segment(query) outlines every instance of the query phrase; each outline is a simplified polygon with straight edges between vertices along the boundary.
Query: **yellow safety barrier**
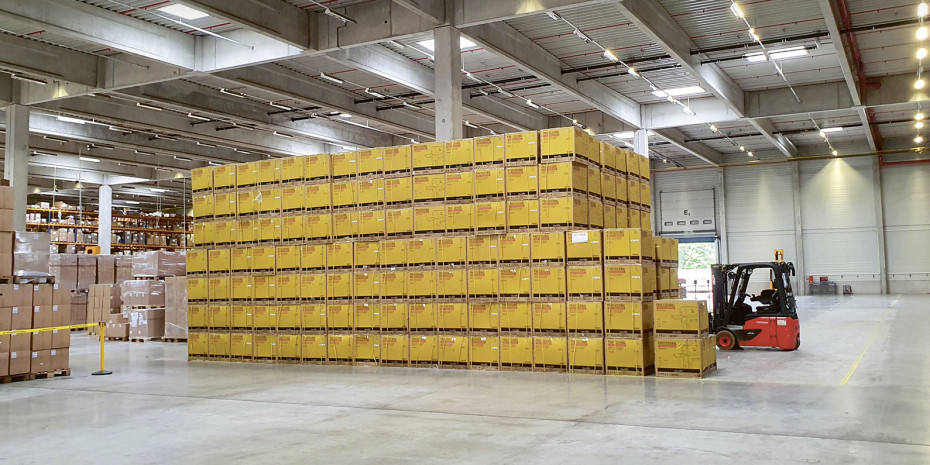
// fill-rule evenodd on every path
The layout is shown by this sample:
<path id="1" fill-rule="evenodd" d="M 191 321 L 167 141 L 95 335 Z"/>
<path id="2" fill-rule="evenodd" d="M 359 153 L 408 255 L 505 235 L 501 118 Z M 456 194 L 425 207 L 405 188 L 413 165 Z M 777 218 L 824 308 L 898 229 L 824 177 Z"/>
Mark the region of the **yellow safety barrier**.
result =
<path id="1" fill-rule="evenodd" d="M 0 336 L 4 335 L 23 334 L 34 333 L 58 330 L 67 330 L 85 328 L 96 326 L 100 326 L 100 370 L 92 373 L 92 375 L 109 375 L 113 372 L 105 370 L 105 356 L 104 352 L 106 324 L 102 322 L 97 323 L 89 323 L 73 325 L 38 328 L 15 330 L 0 331 Z"/>

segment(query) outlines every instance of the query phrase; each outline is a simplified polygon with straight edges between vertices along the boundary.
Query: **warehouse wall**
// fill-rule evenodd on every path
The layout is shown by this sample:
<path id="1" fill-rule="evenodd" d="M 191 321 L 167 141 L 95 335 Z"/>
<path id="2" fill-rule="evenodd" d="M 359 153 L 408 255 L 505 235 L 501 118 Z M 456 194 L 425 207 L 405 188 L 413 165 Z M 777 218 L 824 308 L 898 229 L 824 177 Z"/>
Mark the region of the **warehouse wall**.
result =
<path id="1" fill-rule="evenodd" d="M 879 293 L 881 289 L 881 253 L 879 247 L 879 212 L 883 212 L 887 270 L 889 293 L 930 293 L 930 201 L 930 164 L 884 166 L 878 179 L 877 159 L 863 157 L 831 160 L 816 160 L 792 163 L 729 167 L 723 169 L 722 183 L 718 180 L 720 169 L 704 169 L 654 173 L 654 192 L 698 190 L 712 188 L 724 193 L 717 200 L 718 231 L 721 241 L 721 260 L 732 262 L 769 261 L 775 248 L 785 249 L 785 259 L 799 265 L 799 281 L 805 283 L 808 275 L 827 276 L 839 285 L 850 284 L 855 293 Z"/>

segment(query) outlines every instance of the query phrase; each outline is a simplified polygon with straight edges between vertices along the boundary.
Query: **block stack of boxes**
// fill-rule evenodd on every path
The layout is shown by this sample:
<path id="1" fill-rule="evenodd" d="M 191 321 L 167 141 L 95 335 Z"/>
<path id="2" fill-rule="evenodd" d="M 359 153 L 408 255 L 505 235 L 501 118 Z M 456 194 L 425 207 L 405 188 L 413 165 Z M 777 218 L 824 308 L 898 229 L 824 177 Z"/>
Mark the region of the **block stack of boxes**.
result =
<path id="1" fill-rule="evenodd" d="M 657 300 L 654 304 L 654 319 L 656 376 L 681 377 L 704 377 L 716 370 L 716 337 L 709 333 L 710 319 L 705 301 L 693 300 Z"/>
<path id="2" fill-rule="evenodd" d="M 17 334 L 0 336 L 0 377 L 7 376 L 64 373 L 69 371 L 70 330 L 55 330 L 24 334 Z M 37 328 L 44 328 L 68 325 L 70 316 L 66 306 L 56 304 L 58 293 L 52 284 L 0 284 L 0 331 Z"/>
<path id="3" fill-rule="evenodd" d="M 271 160 L 198 169 L 193 174 L 196 247 L 188 252 L 189 352 L 193 358 L 295 361 L 318 363 L 494 368 L 605 372 L 609 340 L 639 341 L 639 363 L 614 362 L 612 372 L 643 374 L 653 365 L 651 352 L 641 347 L 652 339 L 652 318 L 643 321 L 643 309 L 656 297 L 656 259 L 651 233 L 648 159 L 601 142 L 572 127 L 465 140 Z M 616 315 L 605 316 L 610 303 Z"/>
<path id="4" fill-rule="evenodd" d="M 88 322 L 106 322 L 121 323 L 120 314 L 122 304 L 120 286 L 113 284 L 91 284 L 88 290 L 87 297 L 87 318 Z M 124 333 L 115 326 L 111 332 L 108 325 L 106 336 L 112 339 L 125 339 L 129 337 Z M 94 330 L 90 334 L 97 334 Z"/>
<path id="5" fill-rule="evenodd" d="M 656 271 L 656 290 L 658 298 L 673 299 L 679 297 L 678 262 L 678 241 L 674 239 L 661 237 L 654 237 Z"/>
<path id="6" fill-rule="evenodd" d="M 166 315 L 166 278 L 185 275 L 186 265 L 185 252 L 149 251 L 132 255 L 132 274 L 135 279 L 122 281 L 120 285 L 122 303 L 121 316 L 117 322 L 123 324 L 129 323 L 129 341 L 143 341 L 165 337 Z"/>

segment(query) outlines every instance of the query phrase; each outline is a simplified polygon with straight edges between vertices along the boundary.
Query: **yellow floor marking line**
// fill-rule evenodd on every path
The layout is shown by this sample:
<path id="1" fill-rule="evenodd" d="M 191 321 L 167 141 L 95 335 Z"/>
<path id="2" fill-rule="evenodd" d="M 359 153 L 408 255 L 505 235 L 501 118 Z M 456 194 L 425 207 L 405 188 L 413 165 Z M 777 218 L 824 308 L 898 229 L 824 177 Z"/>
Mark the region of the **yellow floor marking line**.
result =
<path id="1" fill-rule="evenodd" d="M 885 325 L 876 325 L 876 326 L 866 344 L 853 363 L 851 367 L 840 383 L 840 387 L 846 384 L 854 373 L 862 360 L 865 354 L 878 335 L 879 331 Z M 896 302 L 896 299 L 886 310 L 883 315 L 882 322 L 883 323 L 887 322 L 887 317 L 889 312 Z"/>

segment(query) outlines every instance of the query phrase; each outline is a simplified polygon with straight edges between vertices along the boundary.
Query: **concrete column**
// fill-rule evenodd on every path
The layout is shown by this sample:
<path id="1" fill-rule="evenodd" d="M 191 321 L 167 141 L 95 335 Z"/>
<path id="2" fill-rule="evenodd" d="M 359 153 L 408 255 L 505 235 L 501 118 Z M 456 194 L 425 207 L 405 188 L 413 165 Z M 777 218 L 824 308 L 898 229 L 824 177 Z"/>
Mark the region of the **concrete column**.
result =
<path id="1" fill-rule="evenodd" d="M 888 280 L 886 250 L 884 218 L 884 209 L 882 189 L 882 175 L 879 157 L 872 157 L 873 188 L 876 217 L 876 229 L 878 242 L 880 294 L 888 294 Z"/>
<path id="2" fill-rule="evenodd" d="M 648 131 L 644 129 L 637 129 L 634 133 L 633 143 L 634 147 L 633 151 L 638 154 L 649 158 L 648 147 Z"/>
<path id="3" fill-rule="evenodd" d="M 448 25 L 434 29 L 435 50 L 435 117 L 436 141 L 447 141 L 463 138 L 462 113 L 462 63 L 460 45 L 460 32 L 454 27 Z"/>
<path id="4" fill-rule="evenodd" d="M 104 184 L 99 187 L 98 224 L 98 244 L 101 254 L 111 254 L 112 225 L 112 188 L 108 185 Z"/>
<path id="5" fill-rule="evenodd" d="M 721 263 L 725 264 L 730 262 L 729 255 L 726 216 L 725 187 L 725 168 L 718 168 L 717 171 L 718 176 L 714 193 L 715 197 L 715 204 L 718 208 L 717 217 L 719 240 L 719 244 L 718 257 Z"/>
<path id="6" fill-rule="evenodd" d="M 802 220 L 801 195 L 800 182 L 800 163 L 793 163 L 792 174 L 793 191 L 794 225 L 796 255 L 793 262 L 794 262 L 797 279 L 794 285 L 794 291 L 796 295 L 806 295 L 808 290 L 807 287 L 807 280 L 804 263 L 803 229 Z"/>
<path id="7" fill-rule="evenodd" d="M 4 179 L 9 180 L 13 190 L 13 199 L 14 211 L 13 228 L 17 231 L 26 231 L 26 213 L 28 178 L 29 140 L 29 116 L 30 110 L 28 106 L 18 105 L 10 105 L 7 109 L 4 168 Z"/>

